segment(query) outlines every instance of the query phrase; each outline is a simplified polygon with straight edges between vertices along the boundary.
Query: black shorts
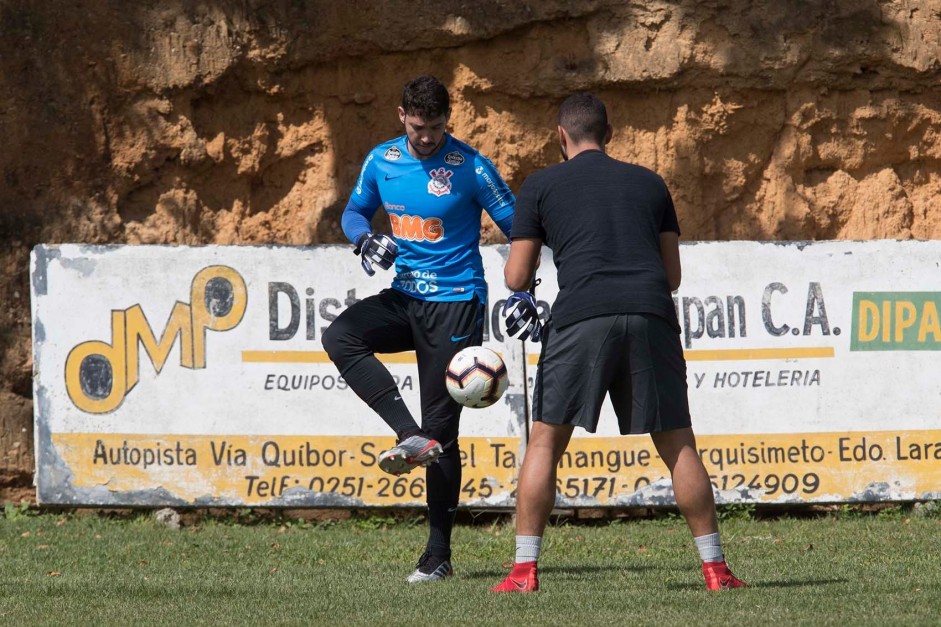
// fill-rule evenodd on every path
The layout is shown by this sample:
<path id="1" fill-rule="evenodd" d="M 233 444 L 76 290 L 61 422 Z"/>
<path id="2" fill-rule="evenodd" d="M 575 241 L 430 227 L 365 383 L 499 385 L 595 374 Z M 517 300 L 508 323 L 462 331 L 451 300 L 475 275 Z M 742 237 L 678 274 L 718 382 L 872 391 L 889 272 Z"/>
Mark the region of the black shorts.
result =
<path id="1" fill-rule="evenodd" d="M 621 434 L 653 433 L 691 426 L 687 389 L 686 366 L 678 333 L 664 319 L 652 314 L 620 314 L 586 319 L 556 330 L 547 326 L 534 388 L 533 405 L 533 420 L 554 424 L 570 424 L 582 427 L 592 433 L 596 432 L 601 408 L 605 395 L 609 394 L 617 416 Z"/>
<path id="2" fill-rule="evenodd" d="M 420 300 L 393 289 L 385 289 L 378 294 L 359 301 L 343 312 L 333 324 L 360 338 L 364 355 L 372 353 L 394 353 L 415 350 L 417 362 L 421 403 L 421 428 L 444 445 L 457 438 L 461 405 L 452 399 L 446 387 L 446 375 L 447 367 L 453 355 L 463 348 L 482 344 L 485 307 L 476 296 L 466 301 L 442 302 Z M 345 354 L 343 359 L 353 362 L 362 355 Z M 345 365 L 338 364 L 339 370 L 344 371 Z"/>

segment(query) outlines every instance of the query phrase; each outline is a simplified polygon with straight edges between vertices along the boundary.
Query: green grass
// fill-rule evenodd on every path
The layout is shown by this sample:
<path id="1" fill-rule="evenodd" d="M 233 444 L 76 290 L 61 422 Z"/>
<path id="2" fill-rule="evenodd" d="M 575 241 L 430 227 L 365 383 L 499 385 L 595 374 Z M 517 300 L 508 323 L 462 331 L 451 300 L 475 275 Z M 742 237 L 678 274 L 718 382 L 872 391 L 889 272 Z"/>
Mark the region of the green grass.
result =
<path id="1" fill-rule="evenodd" d="M 749 589 L 714 594 L 704 591 L 695 550 L 683 521 L 675 516 L 585 524 L 557 524 L 548 530 L 541 567 L 541 592 L 531 595 L 494 595 L 487 590 L 504 576 L 513 551 L 513 529 L 504 520 L 490 524 L 460 524 L 454 532 L 456 577 L 438 585 L 408 586 L 404 582 L 424 544 L 425 521 L 376 517 L 317 524 L 272 520 L 236 525 L 235 518 L 202 520 L 176 531 L 159 525 L 149 516 L 39 515 L 9 506 L 0 522 L 0 620 L 9 625 L 58 624 L 243 624 L 502 625 L 641 624 L 646 625 L 751 624 L 939 624 L 941 617 L 941 516 L 913 516 L 910 509 L 896 508 L 869 515 L 847 510 L 823 517 L 757 520 L 748 508 L 727 511 L 721 524 L 727 555 L 736 573 L 752 585 Z"/>

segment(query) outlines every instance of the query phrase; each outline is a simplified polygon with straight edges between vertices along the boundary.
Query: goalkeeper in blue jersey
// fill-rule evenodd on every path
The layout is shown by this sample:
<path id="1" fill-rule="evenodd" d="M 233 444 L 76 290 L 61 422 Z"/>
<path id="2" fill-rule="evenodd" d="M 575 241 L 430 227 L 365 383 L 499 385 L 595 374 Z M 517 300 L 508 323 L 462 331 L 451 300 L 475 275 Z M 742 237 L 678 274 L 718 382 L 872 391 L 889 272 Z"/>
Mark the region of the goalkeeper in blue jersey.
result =
<path id="1" fill-rule="evenodd" d="M 397 445 L 379 455 L 379 468 L 397 476 L 422 465 L 427 468 L 427 498 L 430 532 L 426 550 L 408 581 L 412 583 L 441 580 L 451 575 L 450 538 L 461 485 L 461 464 L 457 435 L 461 406 L 447 392 L 444 373 L 452 356 L 465 347 L 482 344 L 487 289 L 479 247 L 482 211 L 486 211 L 507 237 L 511 230 L 515 198 L 488 158 L 446 132 L 451 107 L 447 88 L 433 76 L 417 77 L 406 85 L 398 112 L 406 134 L 374 147 L 367 156 L 342 219 L 343 231 L 353 244 L 366 274 L 396 266 L 391 288 L 349 306 L 330 326 L 323 337 L 324 348 L 348 384 L 396 433 Z M 420 426 L 406 407 L 390 373 L 374 354 L 410 351 L 416 351 L 422 412 Z M 371 219 L 381 205 L 390 218 L 392 237 L 371 232 Z"/>

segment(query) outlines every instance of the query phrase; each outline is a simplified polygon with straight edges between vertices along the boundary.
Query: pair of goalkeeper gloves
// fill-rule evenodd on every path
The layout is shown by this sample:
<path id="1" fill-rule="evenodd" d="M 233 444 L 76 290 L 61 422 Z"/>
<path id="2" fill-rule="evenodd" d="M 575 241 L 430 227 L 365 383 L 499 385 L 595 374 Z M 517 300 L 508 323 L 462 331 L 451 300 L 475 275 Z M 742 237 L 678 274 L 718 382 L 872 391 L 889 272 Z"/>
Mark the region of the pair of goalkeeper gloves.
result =
<path id="1" fill-rule="evenodd" d="M 538 309 L 533 294 L 529 292 L 518 291 L 513 293 L 507 300 L 501 312 L 506 324 L 508 337 L 526 341 L 541 342 L 542 324 L 538 315 Z M 361 258 L 361 265 L 368 276 L 375 275 L 373 264 L 384 270 L 392 266 L 398 253 L 398 246 L 388 235 L 367 233 L 360 237 L 353 252 Z"/>

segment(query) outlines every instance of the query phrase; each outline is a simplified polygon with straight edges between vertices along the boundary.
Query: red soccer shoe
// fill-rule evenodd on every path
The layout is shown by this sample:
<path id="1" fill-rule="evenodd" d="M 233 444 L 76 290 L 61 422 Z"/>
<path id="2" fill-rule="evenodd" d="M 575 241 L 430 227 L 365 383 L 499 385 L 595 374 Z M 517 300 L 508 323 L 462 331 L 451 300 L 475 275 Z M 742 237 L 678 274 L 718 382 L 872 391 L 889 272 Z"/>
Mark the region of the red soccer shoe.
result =
<path id="1" fill-rule="evenodd" d="M 533 592 L 538 591 L 539 587 L 537 571 L 537 561 L 519 563 L 515 564 L 510 574 L 499 584 L 491 588 L 491 592 Z"/>
<path id="2" fill-rule="evenodd" d="M 745 583 L 734 576 L 725 561 L 720 561 L 716 562 L 703 562 L 702 568 L 707 590 L 718 591 L 730 589 L 748 587 Z"/>

